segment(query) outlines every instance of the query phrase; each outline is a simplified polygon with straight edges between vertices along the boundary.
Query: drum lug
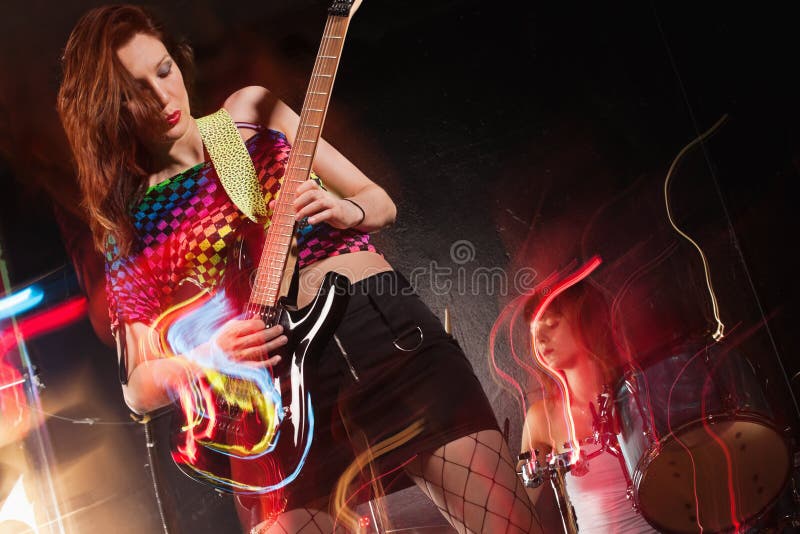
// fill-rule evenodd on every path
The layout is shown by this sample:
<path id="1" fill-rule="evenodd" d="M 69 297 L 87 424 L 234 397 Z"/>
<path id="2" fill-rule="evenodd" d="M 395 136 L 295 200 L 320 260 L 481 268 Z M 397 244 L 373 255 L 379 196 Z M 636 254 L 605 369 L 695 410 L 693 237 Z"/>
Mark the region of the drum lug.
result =
<path id="1" fill-rule="evenodd" d="M 726 410 L 726 411 L 733 412 L 736 414 L 740 412 L 739 407 L 739 400 L 734 393 L 729 392 L 723 397 L 722 402 Z"/>
<path id="2" fill-rule="evenodd" d="M 637 514 L 641 514 L 640 508 L 635 498 L 635 493 L 634 489 L 632 485 L 628 485 L 626 492 L 626 497 L 630 502 L 632 510 Z"/>
<path id="3" fill-rule="evenodd" d="M 634 511 L 638 513 L 639 511 L 639 507 L 634 497 L 634 489 L 632 484 L 627 486 L 626 493 L 626 499 L 629 500 Z"/>

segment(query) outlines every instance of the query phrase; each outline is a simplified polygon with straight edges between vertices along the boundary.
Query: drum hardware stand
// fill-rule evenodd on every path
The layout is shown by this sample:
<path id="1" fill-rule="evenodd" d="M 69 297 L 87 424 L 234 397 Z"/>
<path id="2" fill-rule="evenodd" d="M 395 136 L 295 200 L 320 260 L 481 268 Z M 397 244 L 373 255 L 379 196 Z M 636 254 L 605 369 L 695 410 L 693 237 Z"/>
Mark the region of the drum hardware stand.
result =
<path id="1" fill-rule="evenodd" d="M 521 478 L 525 487 L 530 488 L 538 488 L 546 481 L 550 481 L 562 521 L 562 525 L 566 534 L 577 534 L 578 530 L 572 507 L 567 494 L 564 478 L 567 472 L 574 469 L 576 465 L 580 464 L 585 468 L 585 461 L 570 465 L 569 460 L 572 452 L 566 452 L 554 455 L 549 453 L 546 457 L 544 467 L 540 461 L 540 451 L 536 448 L 532 457 L 530 450 L 520 454 L 518 458 L 525 461 L 521 467 L 521 471 L 517 473 Z"/>
<path id="2" fill-rule="evenodd" d="M 545 458 L 545 466 L 539 461 L 540 451 L 536 449 L 533 456 L 527 451 L 519 455 L 517 459 L 525 461 L 522 465 L 519 474 L 525 486 L 531 488 L 539 487 L 547 480 L 551 479 L 556 470 L 573 471 L 574 476 L 583 476 L 589 471 L 587 462 L 603 452 L 608 452 L 618 458 L 622 457 L 614 431 L 613 416 L 611 409 L 611 390 L 608 385 L 603 385 L 603 391 L 597 396 L 598 411 L 594 404 L 590 402 L 590 408 L 593 419 L 593 433 L 591 441 L 596 444 L 601 445 L 601 448 L 587 455 L 581 452 L 577 461 L 570 463 L 569 457 L 573 454 L 569 450 L 559 454 L 548 454 Z M 564 449 L 572 449 L 571 443 L 564 443 Z"/>
<path id="3" fill-rule="evenodd" d="M 610 386 L 604 383 L 602 392 L 598 395 L 597 400 L 598 409 L 596 409 L 594 404 L 590 402 L 590 409 L 593 420 L 593 437 L 596 444 L 601 445 L 601 449 L 595 452 L 590 456 L 595 457 L 599 452 L 604 451 L 608 452 L 616 457 L 621 458 L 622 454 L 618 443 L 614 426 L 612 407 L 612 395 Z"/>
<path id="4" fill-rule="evenodd" d="M 533 456 L 529 450 L 519 455 L 518 459 L 524 461 L 518 473 L 525 487 L 536 488 L 549 481 L 554 491 L 565 531 L 569 534 L 577 533 L 577 527 L 569 498 L 567 494 L 564 478 L 570 470 L 574 476 L 585 476 L 589 471 L 589 461 L 605 451 L 619 459 L 627 485 L 626 497 L 633 502 L 633 486 L 624 464 L 624 459 L 618 443 L 614 427 L 612 393 L 609 385 L 605 384 L 602 391 L 597 398 L 597 409 L 594 403 L 589 403 L 593 421 L 593 432 L 591 441 L 602 447 L 588 455 L 580 451 L 577 461 L 571 462 L 572 450 L 557 454 L 546 454 L 544 466 L 540 460 L 540 451 L 535 448 Z M 573 449 L 570 443 L 564 443 L 564 449 Z M 634 510 L 639 511 L 635 505 Z"/>

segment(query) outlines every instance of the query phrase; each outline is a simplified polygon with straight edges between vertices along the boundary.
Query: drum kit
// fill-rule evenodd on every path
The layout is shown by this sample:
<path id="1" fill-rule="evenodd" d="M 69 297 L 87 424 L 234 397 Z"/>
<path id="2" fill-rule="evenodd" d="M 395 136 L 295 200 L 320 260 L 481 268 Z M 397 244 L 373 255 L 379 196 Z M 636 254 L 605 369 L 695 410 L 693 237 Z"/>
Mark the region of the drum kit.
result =
<path id="1" fill-rule="evenodd" d="M 593 441 L 601 447 L 590 456 L 606 452 L 618 457 L 628 485 L 628 497 L 632 506 L 658 531 L 679 533 L 712 532 L 777 531 L 766 527 L 756 527 L 787 487 L 795 467 L 788 432 L 780 428 L 750 361 L 736 352 L 725 350 L 720 344 L 682 350 L 643 367 L 631 366 L 617 384 L 605 386 L 593 411 Z M 523 454 L 520 475 L 526 487 L 536 487 L 548 481 L 553 485 L 561 509 L 566 533 L 575 531 L 574 519 L 568 506 L 563 481 L 566 472 L 585 469 L 586 456 L 574 463 L 571 453 L 551 454 L 541 458 L 537 452 Z M 793 510 L 777 520 L 783 525 L 800 526 L 800 498 L 795 491 L 791 498 Z"/>

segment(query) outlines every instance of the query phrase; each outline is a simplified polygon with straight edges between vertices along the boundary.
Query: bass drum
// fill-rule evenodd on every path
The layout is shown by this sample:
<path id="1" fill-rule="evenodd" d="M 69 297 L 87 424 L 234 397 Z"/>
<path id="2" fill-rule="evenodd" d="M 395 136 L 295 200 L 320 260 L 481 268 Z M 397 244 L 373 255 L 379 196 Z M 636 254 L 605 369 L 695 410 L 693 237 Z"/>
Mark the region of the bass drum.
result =
<path id="1" fill-rule="evenodd" d="M 733 529 L 762 512 L 777 498 L 790 476 L 791 460 L 789 445 L 772 419 L 772 413 L 750 363 L 739 355 L 716 345 L 685 351 L 624 375 L 616 391 L 616 409 L 620 432 L 617 436 L 631 483 L 630 493 L 635 506 L 656 529 L 669 532 L 714 532 Z"/>

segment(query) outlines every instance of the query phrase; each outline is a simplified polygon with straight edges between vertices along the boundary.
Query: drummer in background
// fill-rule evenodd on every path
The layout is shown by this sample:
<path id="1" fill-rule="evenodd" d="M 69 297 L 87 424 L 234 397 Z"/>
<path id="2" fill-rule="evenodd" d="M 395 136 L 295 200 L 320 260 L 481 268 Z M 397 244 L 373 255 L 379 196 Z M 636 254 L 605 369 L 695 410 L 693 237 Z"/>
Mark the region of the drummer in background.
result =
<path id="1" fill-rule="evenodd" d="M 550 303 L 533 326 L 532 333 L 539 357 L 565 380 L 569 391 L 570 407 L 575 426 L 575 431 L 582 453 L 588 455 L 602 447 L 593 441 L 593 418 L 589 403 L 596 405 L 604 384 L 614 386 L 620 377 L 623 360 L 618 353 L 612 330 L 608 303 L 603 294 L 586 280 L 566 289 Z M 606 451 L 586 462 L 588 470 L 570 470 L 565 478 L 567 496 L 573 507 L 579 531 L 583 533 L 633 533 L 656 532 L 632 507 L 626 496 L 627 484 L 623 466 L 618 458 Z M 543 391 L 543 398 L 528 408 L 522 432 L 522 452 L 538 450 L 542 465 L 547 454 L 559 454 L 569 451 L 570 436 L 565 416 L 563 392 L 554 379 L 544 372 L 536 372 Z M 534 505 L 538 502 L 543 486 L 527 489 Z M 533 315 L 533 309 L 526 309 L 526 318 Z"/>

